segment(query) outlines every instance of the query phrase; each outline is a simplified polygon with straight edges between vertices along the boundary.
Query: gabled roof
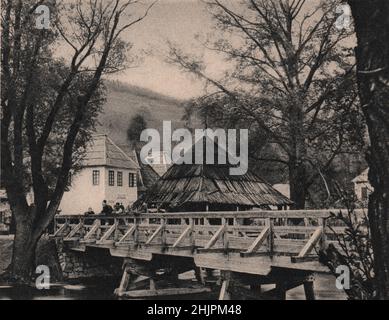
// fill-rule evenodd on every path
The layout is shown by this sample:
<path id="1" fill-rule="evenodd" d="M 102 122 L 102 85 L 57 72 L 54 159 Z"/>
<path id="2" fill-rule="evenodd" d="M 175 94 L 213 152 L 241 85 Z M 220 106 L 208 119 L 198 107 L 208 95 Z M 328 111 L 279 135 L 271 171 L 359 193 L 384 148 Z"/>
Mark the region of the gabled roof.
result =
<path id="1" fill-rule="evenodd" d="M 366 169 L 358 176 L 352 180 L 353 183 L 357 183 L 366 182 L 370 179 L 368 179 L 369 168 Z"/>
<path id="2" fill-rule="evenodd" d="M 89 144 L 87 148 L 86 156 L 83 163 L 84 166 L 105 166 L 114 168 L 125 169 L 139 170 L 139 166 L 119 147 L 105 134 L 97 134 L 92 136 L 92 139 Z"/>
<path id="3" fill-rule="evenodd" d="M 120 148 L 137 164 L 140 169 L 140 172 L 138 176 L 138 191 L 146 191 L 155 184 L 160 177 L 160 175 L 156 172 L 152 166 L 144 163 L 140 159 L 140 152 L 135 150 L 135 148 L 133 148 L 129 145 L 120 145 Z"/>
<path id="4" fill-rule="evenodd" d="M 139 153 L 136 153 L 137 159 L 138 162 L 140 166 L 141 180 L 140 182 L 142 191 L 145 191 L 152 187 L 160 178 L 160 176 L 154 169 L 151 165 L 145 164 L 141 161 L 140 162 L 140 157 Z"/>

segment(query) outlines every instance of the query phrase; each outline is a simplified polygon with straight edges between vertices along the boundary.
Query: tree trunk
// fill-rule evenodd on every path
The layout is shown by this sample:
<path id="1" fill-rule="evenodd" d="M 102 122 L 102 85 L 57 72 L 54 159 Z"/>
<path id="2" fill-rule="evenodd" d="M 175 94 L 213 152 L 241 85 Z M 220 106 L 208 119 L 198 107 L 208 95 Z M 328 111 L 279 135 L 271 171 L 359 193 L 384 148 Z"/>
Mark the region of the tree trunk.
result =
<path id="1" fill-rule="evenodd" d="M 16 225 L 16 230 L 13 248 L 13 253 L 11 265 L 11 272 L 12 280 L 19 284 L 27 285 L 30 284 L 32 273 L 35 267 L 35 256 L 37 244 L 39 237 L 36 237 L 34 233 L 33 223 L 34 219 L 32 214 L 26 214 L 15 209 L 14 214 Z"/>
<path id="2" fill-rule="evenodd" d="M 290 190 L 290 196 L 292 201 L 294 202 L 293 209 L 297 210 L 305 208 L 306 192 L 306 169 L 304 163 L 300 161 L 294 159 L 289 161 L 289 168 Z"/>
<path id="3" fill-rule="evenodd" d="M 299 98 L 294 98 L 295 103 L 290 107 L 290 150 L 291 152 L 289 158 L 289 173 L 290 193 L 291 199 L 294 203 L 293 208 L 294 210 L 305 209 L 307 176 L 306 167 L 304 160 L 307 151 L 305 139 L 304 124 L 304 117 L 302 108 L 303 102 Z"/>
<path id="4" fill-rule="evenodd" d="M 375 273 L 377 294 L 379 299 L 389 299 L 389 69 L 389 2 L 382 0 L 371 0 L 367 1 L 349 0 L 355 22 L 358 44 L 356 51 L 358 78 L 358 82 L 362 108 L 366 118 L 370 139 L 370 146 L 367 158 L 370 169 L 369 178 L 374 190 L 369 200 L 369 218 L 374 255 Z"/>

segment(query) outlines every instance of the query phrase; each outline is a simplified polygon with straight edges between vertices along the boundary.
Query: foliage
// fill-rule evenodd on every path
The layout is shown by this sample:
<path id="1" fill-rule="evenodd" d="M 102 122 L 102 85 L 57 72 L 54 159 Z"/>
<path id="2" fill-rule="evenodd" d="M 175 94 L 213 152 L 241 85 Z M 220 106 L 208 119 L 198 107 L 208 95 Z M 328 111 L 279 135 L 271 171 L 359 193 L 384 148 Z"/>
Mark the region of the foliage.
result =
<path id="1" fill-rule="evenodd" d="M 131 120 L 129 127 L 127 131 L 127 134 L 129 141 L 134 143 L 139 142 L 140 138 L 142 132 L 147 129 L 147 122 L 144 115 L 140 114 L 136 114 Z"/>
<path id="2" fill-rule="evenodd" d="M 227 65 L 231 67 L 222 79 L 214 79 L 208 75 L 206 67 L 200 58 L 186 54 L 176 46 L 171 44 L 169 61 L 184 70 L 205 80 L 211 92 L 193 104 L 206 119 L 207 125 L 226 126 L 244 126 L 250 129 L 253 141 L 260 142 L 252 153 L 252 158 L 261 160 L 264 146 L 269 145 L 276 151 L 273 157 L 264 160 L 283 164 L 288 168 L 292 199 L 296 202 L 296 207 L 304 207 L 308 189 L 324 171 L 328 169 L 338 154 L 359 148 L 364 136 L 364 124 L 360 112 L 357 107 L 357 89 L 355 85 L 354 59 L 352 50 L 347 44 L 351 32 L 336 29 L 336 8 L 340 2 L 336 0 L 326 1 L 285 1 L 246 0 L 237 5 L 220 0 L 212 0 L 207 2 L 218 31 L 216 35 L 207 40 L 205 46 L 226 58 Z M 189 110 L 189 116 L 196 112 Z"/>
<path id="3" fill-rule="evenodd" d="M 370 226 L 368 216 L 364 213 L 356 212 L 354 207 L 355 199 L 344 192 L 343 202 L 348 208 L 347 213 L 337 212 L 339 213 L 333 213 L 327 223 L 329 229 L 337 242 L 337 246 L 330 244 L 328 248 L 324 251 L 320 252 L 320 258 L 321 262 L 328 266 L 332 273 L 338 278 L 337 267 L 342 266 L 346 266 L 350 272 L 350 289 L 344 289 L 350 300 L 370 300 L 376 298 L 376 293 L 374 269 L 374 257 L 370 232 Z M 345 227 L 345 232 L 341 234 L 336 232 L 335 227 Z"/>

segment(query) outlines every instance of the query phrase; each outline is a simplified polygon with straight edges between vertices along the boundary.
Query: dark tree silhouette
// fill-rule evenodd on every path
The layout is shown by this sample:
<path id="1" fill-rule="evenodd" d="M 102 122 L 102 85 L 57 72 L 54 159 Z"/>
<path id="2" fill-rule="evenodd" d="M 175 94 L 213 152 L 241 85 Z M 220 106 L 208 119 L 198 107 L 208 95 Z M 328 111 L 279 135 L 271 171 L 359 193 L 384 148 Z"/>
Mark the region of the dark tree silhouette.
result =
<path id="1" fill-rule="evenodd" d="M 42 235 L 56 214 L 64 192 L 68 184 L 69 173 L 88 139 L 88 129 L 93 128 L 95 116 L 98 109 L 103 75 L 123 69 L 126 61 L 125 52 L 128 44 L 121 39 L 121 33 L 145 18 L 150 7 L 138 17 L 129 15 L 129 10 L 138 2 L 129 0 L 116 0 L 112 1 L 96 0 L 90 1 L 74 0 L 63 2 L 48 1 L 51 13 L 50 29 L 36 29 L 35 10 L 44 1 L 24 0 L 1 0 L 2 25 L 1 42 L 2 46 L 1 65 L 2 84 L 1 97 L 2 114 L 1 129 L 1 175 L 3 184 L 6 189 L 16 226 L 12 263 L 10 269 L 11 277 L 17 282 L 28 283 L 34 266 L 36 246 Z M 35 201 L 33 205 L 28 204 L 26 198 L 26 179 L 30 179 Z M 61 59 L 55 54 L 59 43 L 68 47 L 70 57 L 66 56 Z M 55 170 L 47 170 L 47 159 L 57 159 Z"/>
<path id="2" fill-rule="evenodd" d="M 369 210 L 368 214 L 371 230 L 372 243 L 374 254 L 374 266 L 377 295 L 379 299 L 389 299 L 389 40 L 389 2 L 385 0 L 349 0 L 353 15 L 358 43 L 356 51 L 359 90 L 361 102 L 361 108 L 366 118 L 370 139 L 370 146 L 367 157 L 370 169 L 369 178 L 374 190 L 369 199 Z"/>
<path id="3" fill-rule="evenodd" d="M 140 140 L 141 133 L 146 129 L 147 129 L 147 122 L 144 115 L 140 114 L 136 114 L 131 120 L 127 131 L 127 135 L 129 142 L 133 144 L 136 148 Z"/>

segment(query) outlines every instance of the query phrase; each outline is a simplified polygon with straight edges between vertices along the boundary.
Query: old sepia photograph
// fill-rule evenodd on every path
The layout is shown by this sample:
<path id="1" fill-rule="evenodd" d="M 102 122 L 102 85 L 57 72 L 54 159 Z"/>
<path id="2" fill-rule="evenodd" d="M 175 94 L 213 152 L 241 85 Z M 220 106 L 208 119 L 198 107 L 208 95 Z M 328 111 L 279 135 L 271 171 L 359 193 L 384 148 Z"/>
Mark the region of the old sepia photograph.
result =
<path id="1" fill-rule="evenodd" d="M 247 317 L 246 300 L 389 300 L 389 0 L 1 0 L 1 53 L 0 300 L 122 300 L 145 303 L 144 316 L 169 316 L 173 318 L 228 316 Z M 183 301 L 202 301 L 201 305 L 182 306 Z M 157 302 L 170 301 L 170 308 Z"/>

